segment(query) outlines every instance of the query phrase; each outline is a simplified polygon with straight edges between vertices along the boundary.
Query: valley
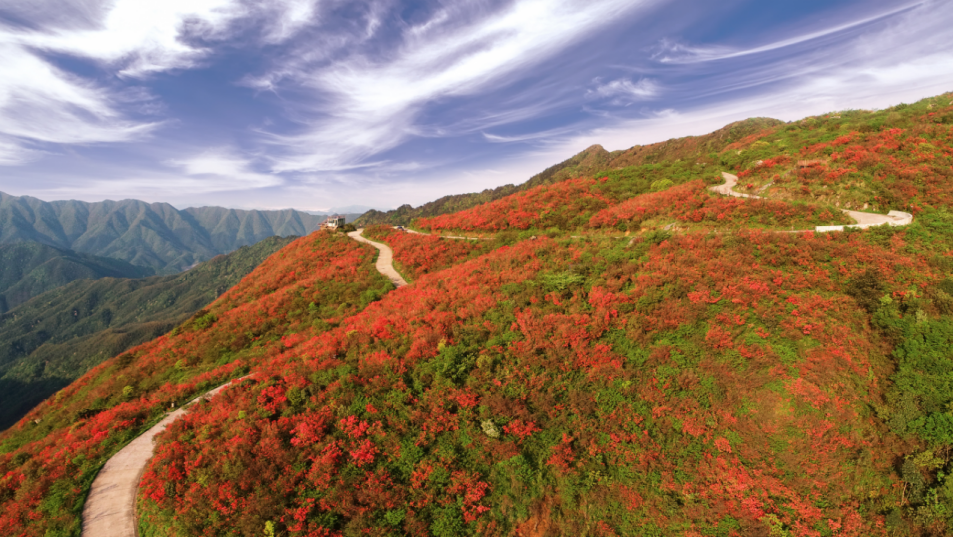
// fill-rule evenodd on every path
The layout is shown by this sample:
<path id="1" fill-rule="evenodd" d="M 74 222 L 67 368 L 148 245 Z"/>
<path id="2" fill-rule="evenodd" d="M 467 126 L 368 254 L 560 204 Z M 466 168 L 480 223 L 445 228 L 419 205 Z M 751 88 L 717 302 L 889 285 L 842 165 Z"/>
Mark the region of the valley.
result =
<path id="1" fill-rule="evenodd" d="M 291 242 L 293 238 L 271 237 L 251 246 L 245 246 L 225 256 L 218 256 L 182 274 L 133 279 L 112 277 L 81 279 L 47 291 L 0 316 L 0 430 L 9 427 L 34 406 L 100 363 L 128 349 L 169 332 L 237 283 L 270 255 Z M 16 248 L 30 247 L 28 243 L 15 243 Z"/>

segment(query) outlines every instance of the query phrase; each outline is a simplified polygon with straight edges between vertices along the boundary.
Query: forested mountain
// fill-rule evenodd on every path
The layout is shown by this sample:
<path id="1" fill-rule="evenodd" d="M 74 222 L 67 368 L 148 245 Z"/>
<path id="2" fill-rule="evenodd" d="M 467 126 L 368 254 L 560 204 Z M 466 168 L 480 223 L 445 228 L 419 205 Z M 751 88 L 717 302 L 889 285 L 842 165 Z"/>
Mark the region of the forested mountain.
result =
<path id="1" fill-rule="evenodd" d="M 0 317 L 0 430 L 8 427 L 39 402 L 101 362 L 137 345 L 166 333 L 235 285 L 271 254 L 290 243 L 295 237 L 270 237 L 254 245 L 242 247 L 228 255 L 218 256 L 178 275 L 137 279 L 114 277 L 77 281 L 40 295 Z M 30 243 L 16 243 L 13 248 L 53 248 Z M 123 262 L 108 260 L 117 265 Z"/>
<path id="2" fill-rule="evenodd" d="M 159 435 L 138 489 L 137 512 L 140 535 L 344 536 L 349 535 L 575 535 L 856 537 L 953 535 L 953 144 L 953 93 L 881 111 L 851 110 L 788 123 L 770 120 L 743 121 L 706 137 L 686 138 L 618 153 L 596 174 L 553 179 L 453 213 L 416 217 L 421 229 L 480 234 L 486 240 L 456 241 L 377 226 L 364 233 L 389 245 L 409 284 L 396 289 L 373 269 L 378 252 L 339 233 L 319 232 L 297 240 L 264 261 L 250 276 L 173 331 L 105 361 L 44 402 L 0 436 L 0 533 L 25 536 L 80 535 L 82 507 L 94 477 L 113 454 L 176 406 L 230 379 L 249 377 L 196 405 Z M 803 229 L 850 219 L 838 209 L 911 212 L 912 224 L 822 233 Z M 727 198 L 709 190 L 725 171 L 740 177 L 736 191 L 765 198 Z"/>
<path id="3" fill-rule="evenodd" d="M 253 244 L 271 236 L 301 236 L 316 230 L 326 217 L 293 210 L 269 211 L 225 209 L 220 207 L 191 208 L 181 211 L 165 203 L 147 203 L 137 200 L 107 201 L 91 203 L 72 200 L 47 202 L 27 196 L 17 197 L 0 192 L 0 243 L 31 241 L 104 257 L 119 259 L 140 267 L 149 267 L 162 274 L 173 274 L 218 255 L 230 252 L 242 246 Z"/>
<path id="4" fill-rule="evenodd" d="M 110 277 L 117 278 L 139 278 L 155 274 L 151 268 L 134 266 L 128 263 L 115 259 L 99 257 L 32 242 L 22 242 L 9 244 L 0 244 L 0 313 L 3 313 L 40 294 L 76 280 Z"/>

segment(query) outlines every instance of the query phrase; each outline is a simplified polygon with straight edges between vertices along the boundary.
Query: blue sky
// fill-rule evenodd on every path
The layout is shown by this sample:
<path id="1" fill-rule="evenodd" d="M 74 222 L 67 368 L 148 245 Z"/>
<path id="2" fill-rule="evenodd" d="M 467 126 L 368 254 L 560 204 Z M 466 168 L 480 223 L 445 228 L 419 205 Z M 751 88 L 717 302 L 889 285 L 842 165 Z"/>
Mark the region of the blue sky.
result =
<path id="1" fill-rule="evenodd" d="M 862 0 L 829 1 L 667 0 L 364 0 L 0 0 L 0 191 L 46 199 L 138 199 L 169 202 L 178 207 L 217 205 L 244 208 L 323 210 L 357 205 L 389 208 L 521 181 L 597 142 L 610 150 L 715 130 L 728 123 L 757 115 L 789 120 L 847 108 L 880 108 L 953 90 L 953 2 Z"/>

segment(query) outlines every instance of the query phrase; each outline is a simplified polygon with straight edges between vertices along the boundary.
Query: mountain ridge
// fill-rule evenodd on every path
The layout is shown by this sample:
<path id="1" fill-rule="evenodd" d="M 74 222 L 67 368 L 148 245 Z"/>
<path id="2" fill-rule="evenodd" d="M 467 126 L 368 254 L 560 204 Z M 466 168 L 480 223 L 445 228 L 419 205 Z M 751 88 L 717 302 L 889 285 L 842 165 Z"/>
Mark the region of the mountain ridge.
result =
<path id="1" fill-rule="evenodd" d="M 728 145 L 767 127 L 785 125 L 782 121 L 770 118 L 751 118 L 730 124 L 709 134 L 676 138 L 667 141 L 644 145 L 637 145 L 625 150 L 607 151 L 602 145 L 596 144 L 565 160 L 548 168 L 524 182 L 517 185 L 509 184 L 477 193 L 458 194 L 445 196 L 416 208 L 406 204 L 391 211 L 370 210 L 355 221 L 355 225 L 360 226 L 378 224 L 409 225 L 417 218 L 429 218 L 468 209 L 480 204 L 499 200 L 510 195 L 540 186 L 586 176 L 602 175 L 611 171 L 674 157 L 705 154 L 706 158 L 711 151 L 718 152 Z"/>
<path id="2" fill-rule="evenodd" d="M 153 268 L 159 274 L 172 274 L 218 255 L 228 253 L 240 247 L 256 243 L 269 236 L 303 236 L 319 228 L 327 215 L 315 215 L 291 209 L 269 211 L 203 207 L 179 210 L 165 202 L 150 203 L 131 199 L 118 201 L 84 202 L 75 200 L 45 201 L 29 196 L 15 196 L 0 192 L 0 243 L 35 242 L 94 255 L 119 259 L 134 265 Z"/>
<path id="3" fill-rule="evenodd" d="M 116 259 L 77 253 L 73 251 L 35 242 L 19 242 L 0 245 L 0 314 L 12 309 L 38 295 L 76 280 L 110 277 L 127 278 L 140 278 L 154 275 L 155 271 L 150 268 L 138 267 Z"/>

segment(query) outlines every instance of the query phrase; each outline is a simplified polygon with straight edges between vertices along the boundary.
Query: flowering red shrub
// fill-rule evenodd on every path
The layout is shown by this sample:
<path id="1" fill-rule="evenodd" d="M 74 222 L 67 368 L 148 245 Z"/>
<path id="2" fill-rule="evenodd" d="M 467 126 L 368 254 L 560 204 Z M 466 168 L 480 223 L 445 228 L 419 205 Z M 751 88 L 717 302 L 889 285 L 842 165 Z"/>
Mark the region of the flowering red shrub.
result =
<path id="1" fill-rule="evenodd" d="M 873 116 L 859 112 L 835 125 L 842 134 L 832 134 L 811 123 L 763 136 L 739 147 L 749 154 L 748 162 L 738 175 L 757 180 L 758 184 L 770 183 L 777 186 L 771 193 L 789 198 L 836 200 L 848 209 L 861 209 L 865 206 L 883 212 L 890 210 L 910 210 L 925 203 L 937 206 L 950 206 L 953 201 L 953 129 L 945 119 L 951 117 L 953 110 L 948 98 L 941 106 L 926 114 L 909 109 L 901 112 L 881 112 Z M 786 145 L 757 148 L 753 145 L 777 138 L 785 141 Z M 797 161 L 788 155 L 777 155 L 787 147 L 797 153 Z M 749 161 L 757 156 L 764 158 L 760 167 Z"/>
<path id="2" fill-rule="evenodd" d="M 372 250 L 337 234 L 319 234 L 293 243 L 175 333 L 102 364 L 0 437 L 0 532 L 4 535 L 76 535 L 83 494 L 103 460 L 171 405 L 246 371 L 252 376 L 189 412 L 157 438 L 156 453 L 140 483 L 139 510 L 145 528 L 168 535 L 516 535 L 873 535 L 950 533 L 946 505 L 945 385 L 940 383 L 905 402 L 903 389 L 948 374 L 949 296 L 951 220 L 947 210 L 927 210 L 910 228 L 827 234 L 786 234 L 751 231 L 640 236 L 634 241 L 541 239 L 493 249 L 486 243 L 456 243 L 377 230 L 417 279 L 394 291 L 371 269 Z M 566 211 L 555 205 L 531 225 L 548 226 L 568 214 L 602 226 L 670 216 L 680 221 L 786 217 L 769 204 L 751 214 L 745 201 L 711 197 L 697 183 L 642 196 L 610 208 L 609 200 Z M 777 147 L 752 137 L 723 159 L 743 159 L 745 146 L 776 171 L 797 163 L 767 155 Z M 847 154 L 855 144 L 882 131 L 845 131 L 813 151 Z M 582 180 L 563 188 L 540 189 L 522 201 L 546 204 L 567 191 L 582 199 L 595 183 Z M 815 165 L 818 181 L 842 167 Z M 922 417 L 895 425 L 895 417 L 919 412 Z M 629 192 L 655 183 L 639 176 Z M 896 138 L 925 155 L 922 143 Z"/>
<path id="3" fill-rule="evenodd" d="M 612 227 L 622 224 L 633 226 L 637 229 L 640 223 L 655 217 L 663 216 L 681 222 L 720 226 L 730 225 L 735 226 L 753 227 L 758 225 L 809 228 L 819 225 L 849 224 L 853 222 L 838 211 L 816 206 L 771 200 L 738 198 L 718 195 L 706 191 L 703 181 L 694 181 L 658 192 L 639 196 L 603 210 L 592 217 L 589 223 L 591 227 Z"/>
<path id="4" fill-rule="evenodd" d="M 853 534 L 883 535 L 880 515 L 860 514 L 856 498 L 817 507 L 811 498 L 850 498 L 859 482 L 849 470 L 861 451 L 880 490 L 893 490 L 892 457 L 901 444 L 869 437 L 877 426 L 864 413 L 879 384 L 867 372 L 884 367 L 873 350 L 879 343 L 864 314 L 841 290 L 841 282 L 875 265 L 889 285 L 910 286 L 927 269 L 898 247 L 879 248 L 854 235 L 794 235 L 751 233 L 741 237 L 677 235 L 657 245 L 642 243 L 627 257 L 589 273 L 600 285 L 552 276 L 574 261 L 608 253 L 597 243 L 560 245 L 548 240 L 527 241 L 421 277 L 319 337 L 298 341 L 258 371 L 259 383 L 247 382 L 169 427 L 143 480 L 143 509 L 151 523 L 191 535 L 227 527 L 250 533 L 271 522 L 291 535 L 397 530 L 420 536 L 455 527 L 463 533 L 506 534 L 524 519 L 507 506 L 534 505 L 551 492 L 597 486 L 579 498 L 587 507 L 562 499 L 565 515 L 546 519 L 558 534 L 578 534 L 594 520 L 622 535 L 648 522 L 665 528 L 688 523 L 706 527 L 714 504 L 744 527 L 759 527 L 766 515 L 786 527 L 814 527 L 828 520 L 850 520 Z M 291 393 L 294 384 L 307 396 L 275 415 L 256 413 L 262 394 Z M 692 494 L 704 501 L 670 519 L 657 516 L 668 500 L 658 490 Z M 240 510 L 207 502 L 207 491 L 226 481 Z M 852 260 L 847 272 L 822 270 L 818 259 Z M 785 469 L 789 466 L 823 477 L 804 481 Z M 622 467 L 632 470 L 628 477 L 596 477 Z"/>
<path id="5" fill-rule="evenodd" d="M 394 251 L 394 260 L 400 271 L 407 277 L 415 279 L 425 274 L 441 270 L 491 250 L 494 244 L 484 241 L 445 239 L 436 236 L 395 230 L 389 226 L 370 226 L 364 230 L 363 235 L 372 239 L 382 241 L 389 245 Z"/>
<path id="6" fill-rule="evenodd" d="M 250 366 L 286 349 L 279 336 L 290 330 L 316 334 L 340 318 L 357 311 L 363 293 L 389 285 L 372 267 L 373 250 L 344 237 L 325 232 L 298 240 L 270 257 L 236 286 L 173 333 L 140 346 L 98 366 L 52 398 L 37 407 L 11 429 L 2 434 L 3 453 L 0 457 L 0 477 L 4 493 L 0 493 L 0 534 L 32 536 L 78 534 L 83 498 L 101 464 L 127 441 L 139 434 L 170 407 L 248 370 Z M 230 485 L 223 485 L 208 505 L 223 512 L 237 512 L 246 508 Z M 287 390 L 275 389 L 259 393 L 256 404 L 269 415 L 287 407 Z M 164 496 L 164 491 L 152 491 L 156 496 Z"/>
<path id="7" fill-rule="evenodd" d="M 460 212 L 428 218 L 418 219 L 415 224 L 421 228 L 434 231 L 449 230 L 472 231 L 499 231 L 507 229 L 520 229 L 557 227 L 563 229 L 579 227 L 585 224 L 591 214 L 613 203 L 612 199 L 607 197 L 594 188 L 597 180 L 581 178 L 564 181 L 549 185 L 543 185 L 488 203 Z"/>

